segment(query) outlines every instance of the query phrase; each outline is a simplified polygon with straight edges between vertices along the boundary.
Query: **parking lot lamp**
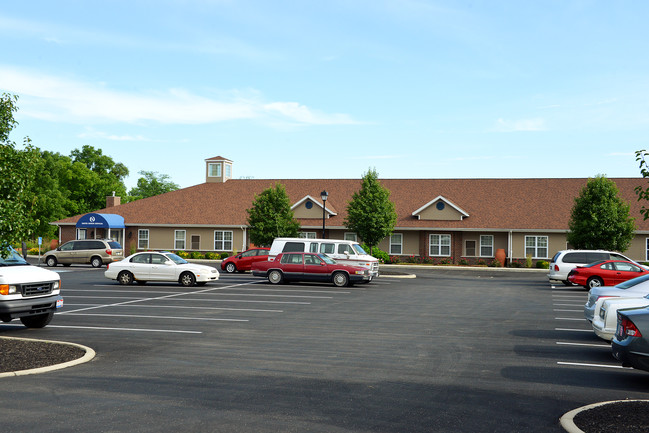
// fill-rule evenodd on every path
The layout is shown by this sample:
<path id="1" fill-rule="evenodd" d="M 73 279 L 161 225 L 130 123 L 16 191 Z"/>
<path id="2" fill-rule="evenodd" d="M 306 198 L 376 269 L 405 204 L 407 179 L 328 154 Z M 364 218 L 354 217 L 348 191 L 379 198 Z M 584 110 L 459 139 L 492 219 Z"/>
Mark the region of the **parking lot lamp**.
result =
<path id="1" fill-rule="evenodd" d="M 323 202 L 323 219 L 322 238 L 325 239 L 325 213 L 326 201 L 328 197 L 328 194 L 326 190 L 323 190 L 321 193 L 321 198 Z"/>

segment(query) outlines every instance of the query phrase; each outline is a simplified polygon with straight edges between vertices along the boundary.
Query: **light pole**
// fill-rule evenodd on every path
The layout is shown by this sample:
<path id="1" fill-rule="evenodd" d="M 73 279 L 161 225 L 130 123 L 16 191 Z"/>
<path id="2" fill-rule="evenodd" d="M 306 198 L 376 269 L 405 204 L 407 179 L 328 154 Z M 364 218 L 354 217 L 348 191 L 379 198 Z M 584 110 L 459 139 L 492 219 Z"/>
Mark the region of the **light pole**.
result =
<path id="1" fill-rule="evenodd" d="M 328 194 L 326 190 L 321 191 L 321 198 L 323 202 L 323 217 L 322 234 L 322 238 L 325 239 L 325 213 L 326 201 L 328 197 Z"/>

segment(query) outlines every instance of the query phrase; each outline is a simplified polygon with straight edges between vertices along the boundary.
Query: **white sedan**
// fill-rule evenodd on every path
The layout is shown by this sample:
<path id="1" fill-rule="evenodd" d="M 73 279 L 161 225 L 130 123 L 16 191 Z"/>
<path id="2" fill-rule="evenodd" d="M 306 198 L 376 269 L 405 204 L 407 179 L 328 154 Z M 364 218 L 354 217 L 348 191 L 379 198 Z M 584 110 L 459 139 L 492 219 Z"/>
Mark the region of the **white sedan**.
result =
<path id="1" fill-rule="evenodd" d="M 593 317 L 592 327 L 596 335 L 604 340 L 611 341 L 616 333 L 617 323 L 617 314 L 618 310 L 634 309 L 639 308 L 645 308 L 649 307 L 649 295 L 641 298 L 627 298 L 615 297 L 603 299 L 602 303 L 597 314 Z"/>
<path id="2" fill-rule="evenodd" d="M 144 284 L 149 281 L 176 282 L 184 286 L 204 285 L 208 282 L 218 280 L 219 274 L 216 268 L 190 263 L 172 252 L 141 252 L 129 256 L 120 261 L 114 262 L 109 264 L 104 274 L 106 278 L 116 280 L 123 285 L 128 285 L 133 283 Z"/>

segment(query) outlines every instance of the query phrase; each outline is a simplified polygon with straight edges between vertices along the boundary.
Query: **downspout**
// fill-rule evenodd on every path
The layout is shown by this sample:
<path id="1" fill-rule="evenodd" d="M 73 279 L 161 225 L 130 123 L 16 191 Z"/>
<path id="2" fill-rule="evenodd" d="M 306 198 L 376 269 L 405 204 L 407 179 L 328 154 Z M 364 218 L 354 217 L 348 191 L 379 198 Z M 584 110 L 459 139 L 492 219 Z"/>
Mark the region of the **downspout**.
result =
<path id="1" fill-rule="evenodd" d="M 511 229 L 508 234 L 508 255 L 510 263 L 512 262 L 513 258 L 512 253 L 513 255 L 512 241 L 512 237 L 513 235 Z"/>
<path id="2" fill-rule="evenodd" d="M 246 234 L 247 230 L 246 226 L 242 226 L 240 227 L 243 233 L 242 234 L 242 247 L 241 252 L 245 251 L 246 249 Z"/>

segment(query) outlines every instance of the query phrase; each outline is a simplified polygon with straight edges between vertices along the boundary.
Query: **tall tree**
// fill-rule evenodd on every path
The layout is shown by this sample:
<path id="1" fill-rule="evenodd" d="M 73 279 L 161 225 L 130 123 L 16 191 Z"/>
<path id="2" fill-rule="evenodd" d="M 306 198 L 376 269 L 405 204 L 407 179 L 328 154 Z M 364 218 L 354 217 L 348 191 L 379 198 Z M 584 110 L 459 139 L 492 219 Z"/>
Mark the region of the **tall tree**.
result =
<path id="1" fill-rule="evenodd" d="M 618 196 L 619 190 L 614 182 L 601 174 L 593 178 L 589 179 L 586 186 L 581 190 L 580 195 L 576 197 L 569 223 L 569 231 L 567 235 L 567 241 L 574 247 L 580 249 L 603 249 L 623 252 L 628 248 L 634 236 L 635 228 L 635 220 L 630 217 L 630 206 Z"/>
<path id="2" fill-rule="evenodd" d="M 397 217 L 394 203 L 390 199 L 390 191 L 381 185 L 378 179 L 378 174 L 375 169 L 371 169 L 363 175 L 361 189 L 353 194 L 352 198 L 347 207 L 347 216 L 344 223 L 348 229 L 358 234 L 364 243 L 370 246 L 370 252 L 382 240 L 392 234 Z"/>
<path id="3" fill-rule="evenodd" d="M 32 187 L 35 175 L 35 165 L 38 158 L 38 151 L 33 147 L 29 138 L 25 137 L 23 148 L 18 148 L 9 138 L 10 131 L 17 125 L 13 115 L 17 110 L 17 97 L 5 93 L 0 96 L 0 254 L 6 254 L 8 246 L 27 239 L 32 234 L 36 223 L 32 215 L 34 196 Z"/>
<path id="4" fill-rule="evenodd" d="M 275 237 L 297 237 L 300 225 L 294 217 L 289 198 L 286 192 L 284 185 L 276 183 L 275 188 L 271 187 L 265 190 L 260 195 L 255 195 L 255 199 L 251 208 L 247 209 L 250 240 L 254 244 L 258 246 L 270 246 Z"/>
<path id="5" fill-rule="evenodd" d="M 649 178 L 649 165 L 646 160 L 646 158 L 649 154 L 646 150 L 635 151 L 636 157 L 636 162 L 639 162 L 639 168 L 644 179 Z M 636 186 L 635 191 L 638 196 L 638 201 L 643 200 L 649 200 L 649 186 L 643 188 L 642 186 Z M 649 209 L 644 204 L 639 212 L 643 215 L 643 220 L 649 219 Z"/>
<path id="6" fill-rule="evenodd" d="M 165 174 L 159 174 L 153 171 L 140 171 L 139 174 L 143 176 L 138 179 L 137 186 L 129 191 L 130 199 L 133 200 L 150 197 L 179 189 L 179 185 L 172 182 L 169 175 Z"/>

